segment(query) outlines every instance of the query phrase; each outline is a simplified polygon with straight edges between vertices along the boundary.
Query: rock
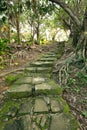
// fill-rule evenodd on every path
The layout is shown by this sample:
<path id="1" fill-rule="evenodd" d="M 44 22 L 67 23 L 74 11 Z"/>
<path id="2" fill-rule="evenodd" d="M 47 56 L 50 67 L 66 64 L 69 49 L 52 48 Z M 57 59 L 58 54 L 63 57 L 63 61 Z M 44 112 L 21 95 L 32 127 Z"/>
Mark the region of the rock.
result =
<path id="1" fill-rule="evenodd" d="M 73 117 L 68 113 L 69 114 L 60 113 L 62 114 L 58 114 L 52 115 L 52 120 L 50 128 L 50 130 L 77 130 L 78 129 L 78 125 L 76 121 L 75 122 L 75 118 L 74 120 Z"/>
<path id="2" fill-rule="evenodd" d="M 23 102 L 20 107 L 19 113 L 22 114 L 30 114 L 33 106 L 32 101 L 32 99 L 30 99 L 30 100 Z"/>
<path id="3" fill-rule="evenodd" d="M 30 64 L 31 66 L 36 67 L 52 67 L 53 63 L 52 61 L 44 61 L 46 62 L 41 61 L 37 61 L 35 62 Z"/>
<path id="4" fill-rule="evenodd" d="M 24 130 L 22 125 L 21 122 L 22 121 L 16 120 L 14 121 L 12 120 L 7 123 L 6 124 L 3 130 Z M 2 130 L 2 129 L 1 128 L 1 130 Z M 27 130 L 28 130 L 28 129 L 27 128 Z"/>
<path id="5" fill-rule="evenodd" d="M 43 127 L 44 127 L 46 123 L 47 119 L 46 115 L 44 115 L 42 119 L 40 124 L 42 128 Z"/>
<path id="6" fill-rule="evenodd" d="M 58 94 L 57 95 L 61 94 L 62 90 L 57 84 L 54 83 L 56 82 L 49 81 L 48 82 L 36 85 L 35 84 L 35 88 L 36 94 L 41 94 L 50 95 L 50 94 L 54 95 Z"/>
<path id="7" fill-rule="evenodd" d="M 58 112 L 62 110 L 60 103 L 55 99 L 52 99 L 51 102 L 51 111 L 54 112 Z"/>
<path id="8" fill-rule="evenodd" d="M 57 59 L 54 57 L 50 57 L 46 58 L 48 57 L 44 57 L 39 60 L 40 61 L 55 61 Z"/>
<path id="9" fill-rule="evenodd" d="M 16 98 L 20 98 L 18 97 L 22 98 L 20 97 L 26 97 L 31 95 L 32 93 L 32 86 L 28 84 L 22 84 L 18 85 L 14 85 L 10 87 L 12 88 L 8 89 L 7 93 L 9 97 Z"/>
<path id="10" fill-rule="evenodd" d="M 28 66 L 29 67 L 25 68 L 25 72 L 36 73 L 36 67 L 32 67 Z"/>
<path id="11" fill-rule="evenodd" d="M 47 73 L 51 72 L 52 68 L 50 67 L 37 67 L 36 72 L 39 73 Z"/>
<path id="12" fill-rule="evenodd" d="M 19 79 L 14 83 L 19 84 L 28 84 L 32 82 L 32 77 L 23 77 Z"/>
<path id="13" fill-rule="evenodd" d="M 46 103 L 43 99 L 39 98 L 35 100 L 34 111 L 35 112 L 48 112 L 48 108 Z"/>
<path id="14" fill-rule="evenodd" d="M 24 115 L 26 116 L 22 116 L 21 119 L 22 123 L 24 128 L 21 130 L 32 130 L 32 123 L 30 115 Z"/>
<path id="15" fill-rule="evenodd" d="M 32 78 L 32 83 L 35 84 L 39 84 L 45 82 L 45 78 L 39 77 L 36 77 Z"/>

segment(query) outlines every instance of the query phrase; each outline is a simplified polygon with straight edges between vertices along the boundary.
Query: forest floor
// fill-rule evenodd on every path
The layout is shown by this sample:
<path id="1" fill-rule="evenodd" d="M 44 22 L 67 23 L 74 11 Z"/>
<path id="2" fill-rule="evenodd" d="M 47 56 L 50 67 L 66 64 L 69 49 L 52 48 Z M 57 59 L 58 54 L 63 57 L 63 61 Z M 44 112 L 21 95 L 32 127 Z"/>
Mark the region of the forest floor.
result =
<path id="1" fill-rule="evenodd" d="M 76 64 L 71 63 L 71 65 L 69 65 L 68 72 L 69 74 L 68 79 L 66 84 L 62 83 L 63 93 L 63 95 L 62 95 L 64 99 L 65 99 L 69 106 L 71 111 L 78 121 L 79 121 L 81 130 L 87 130 L 87 71 L 84 71 L 84 67 L 82 68 L 77 67 Z M 63 65 L 60 63 L 64 63 L 65 61 L 69 61 L 72 56 L 74 53 L 73 49 L 70 45 L 66 45 L 65 48 L 64 52 L 62 56 L 56 63 L 54 66 L 54 78 L 57 83 L 59 83 L 58 78 L 59 75 L 57 71 L 58 71 L 59 68 L 57 68 Z M 79 63 L 79 67 L 80 65 L 82 63 Z M 60 64 L 59 65 L 59 66 L 56 65 Z"/>
<path id="2" fill-rule="evenodd" d="M 5 93 L 8 88 L 8 87 L 5 82 L 6 78 L 7 75 L 22 71 L 23 71 L 23 70 L 27 64 L 28 63 L 36 60 L 40 58 L 41 56 L 42 55 L 50 51 L 51 50 L 55 50 L 56 46 L 55 42 L 54 44 L 50 44 L 41 46 L 37 45 L 32 45 L 29 50 L 17 50 L 15 53 L 15 57 L 17 57 L 13 60 L 9 62 L 11 63 L 3 69 L 1 70 L 0 71 L 0 103 L 3 102 L 4 97 Z M 85 86 L 81 86 L 83 87 L 74 85 L 73 86 L 69 86 L 64 88 L 63 95 L 63 97 L 67 102 L 71 109 L 71 111 L 75 117 L 76 117 L 80 124 L 81 130 L 87 130 L 87 85 Z M 74 72 L 71 78 L 75 75 L 76 72 L 75 71 Z M 67 54 L 65 54 L 61 57 L 63 57 Z M 63 51 L 65 52 L 68 50 Z M 79 70 L 76 70 L 77 71 Z"/>

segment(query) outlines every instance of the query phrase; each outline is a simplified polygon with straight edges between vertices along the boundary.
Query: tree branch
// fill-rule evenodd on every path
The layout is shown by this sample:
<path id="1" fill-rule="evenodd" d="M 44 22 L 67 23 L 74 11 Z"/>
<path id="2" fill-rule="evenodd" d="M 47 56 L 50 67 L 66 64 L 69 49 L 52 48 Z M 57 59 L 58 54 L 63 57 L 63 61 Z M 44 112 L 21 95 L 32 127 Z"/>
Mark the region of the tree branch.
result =
<path id="1" fill-rule="evenodd" d="M 59 7 L 62 7 L 65 11 L 71 18 L 78 27 L 82 26 L 81 25 L 81 23 L 77 16 L 75 16 L 75 15 L 72 11 L 68 5 L 61 0 L 48 0 L 55 3 L 59 5 L 61 6 Z"/>

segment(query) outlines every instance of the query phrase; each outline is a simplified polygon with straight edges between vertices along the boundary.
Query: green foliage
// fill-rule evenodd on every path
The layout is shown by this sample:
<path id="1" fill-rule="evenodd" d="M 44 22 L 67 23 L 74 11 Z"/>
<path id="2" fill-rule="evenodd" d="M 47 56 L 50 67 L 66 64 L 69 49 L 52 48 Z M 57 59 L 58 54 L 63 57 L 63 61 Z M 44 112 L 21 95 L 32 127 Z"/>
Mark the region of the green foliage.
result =
<path id="1" fill-rule="evenodd" d="M 67 80 L 68 84 L 69 85 L 75 85 L 76 81 L 74 78 L 68 78 L 68 82 Z"/>
<path id="2" fill-rule="evenodd" d="M 87 110 L 84 110 L 82 113 L 83 116 L 87 118 Z"/>
<path id="3" fill-rule="evenodd" d="M 5 11 L 6 11 L 7 7 L 6 4 L 6 0 L 0 0 L 0 12 Z"/>
<path id="4" fill-rule="evenodd" d="M 11 85 L 13 83 L 19 78 L 23 75 L 19 74 L 17 75 L 9 75 L 5 78 L 7 79 L 5 80 L 7 85 Z"/>
<path id="5" fill-rule="evenodd" d="M 41 39 L 40 41 L 40 45 L 48 43 L 49 42 L 45 39 Z"/>
<path id="6" fill-rule="evenodd" d="M 6 117 L 10 118 L 12 117 L 8 114 L 9 112 L 13 114 L 14 111 L 14 113 L 15 115 L 15 113 L 19 108 L 19 102 L 15 101 L 17 102 L 9 100 L 7 101 L 6 101 L 2 108 L 2 110 L 0 112 L 0 119 L 4 120 Z M 13 112 L 12 109 L 14 110 Z M 16 111 L 15 112 L 15 110 L 16 110 Z"/>
<path id="7" fill-rule="evenodd" d="M 0 55 L 4 55 L 7 49 L 8 43 L 8 39 L 1 39 L 0 37 Z"/>
<path id="8" fill-rule="evenodd" d="M 17 34 L 14 34 L 13 40 L 14 38 L 15 43 L 17 43 L 18 39 Z"/>
<path id="9" fill-rule="evenodd" d="M 83 72 L 82 73 L 81 71 L 77 73 L 77 77 L 79 81 L 80 82 L 78 82 L 80 86 L 84 87 L 87 86 L 87 73 Z"/>

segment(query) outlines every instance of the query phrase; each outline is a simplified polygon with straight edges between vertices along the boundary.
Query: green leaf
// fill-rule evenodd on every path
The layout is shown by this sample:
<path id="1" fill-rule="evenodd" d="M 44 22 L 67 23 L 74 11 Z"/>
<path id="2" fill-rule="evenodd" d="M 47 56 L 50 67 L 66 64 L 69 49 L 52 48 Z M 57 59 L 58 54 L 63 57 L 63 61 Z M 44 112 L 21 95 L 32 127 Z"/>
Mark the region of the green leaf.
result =
<path id="1" fill-rule="evenodd" d="M 84 110 L 82 113 L 83 116 L 87 117 L 87 110 Z"/>

